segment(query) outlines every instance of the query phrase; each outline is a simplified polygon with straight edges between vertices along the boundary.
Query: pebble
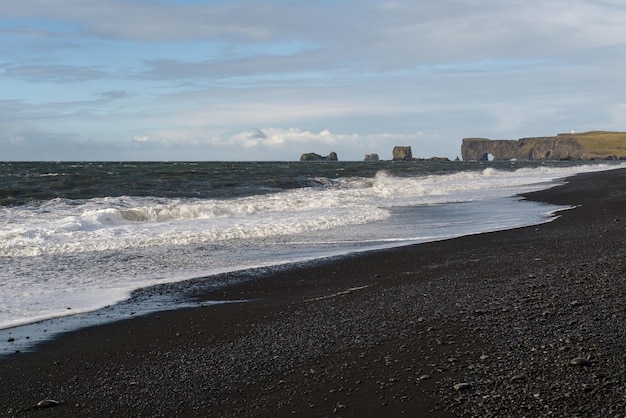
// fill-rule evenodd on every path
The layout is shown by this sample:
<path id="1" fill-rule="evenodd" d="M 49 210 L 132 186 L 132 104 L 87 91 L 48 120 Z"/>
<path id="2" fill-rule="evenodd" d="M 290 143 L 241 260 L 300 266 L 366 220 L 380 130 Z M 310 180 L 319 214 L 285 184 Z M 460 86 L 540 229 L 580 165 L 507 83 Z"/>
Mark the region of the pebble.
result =
<path id="1" fill-rule="evenodd" d="M 40 401 L 36 404 L 37 408 L 45 408 L 54 407 L 59 405 L 63 402 L 58 400 L 50 399 L 45 399 Z"/>
<path id="2" fill-rule="evenodd" d="M 584 366 L 588 366 L 592 364 L 590 360 L 587 359 L 582 357 L 577 357 L 573 359 L 570 362 L 571 365 Z"/>

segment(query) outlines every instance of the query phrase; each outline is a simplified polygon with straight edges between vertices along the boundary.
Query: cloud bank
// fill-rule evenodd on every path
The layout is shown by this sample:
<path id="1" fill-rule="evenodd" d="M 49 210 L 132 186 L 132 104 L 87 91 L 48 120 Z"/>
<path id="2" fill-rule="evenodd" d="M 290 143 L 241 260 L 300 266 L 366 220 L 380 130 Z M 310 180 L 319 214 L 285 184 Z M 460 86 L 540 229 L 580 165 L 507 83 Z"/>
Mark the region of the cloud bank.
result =
<path id="1" fill-rule="evenodd" d="M 626 102 L 617 87 L 624 84 L 623 65 L 626 40 L 626 4 L 613 0 L 561 1 L 443 0 L 435 2 L 354 0 L 307 2 L 261 1 L 109 0 L 95 3 L 73 0 L 0 3 L 0 90 L 0 160 L 41 159 L 109 159 L 296 160 L 302 152 L 337 152 L 342 160 L 361 160 L 365 154 L 375 152 L 388 159 L 393 145 L 412 145 L 415 156 L 457 156 L 463 136 L 510 138 L 597 129 L 624 130 Z"/>

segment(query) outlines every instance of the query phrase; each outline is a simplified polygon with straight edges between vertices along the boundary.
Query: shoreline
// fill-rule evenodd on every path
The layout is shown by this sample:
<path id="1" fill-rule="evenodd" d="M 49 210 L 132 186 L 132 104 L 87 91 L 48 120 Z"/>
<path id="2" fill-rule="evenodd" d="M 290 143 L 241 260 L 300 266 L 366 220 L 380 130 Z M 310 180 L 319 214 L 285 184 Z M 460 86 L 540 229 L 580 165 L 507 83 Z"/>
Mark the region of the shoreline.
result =
<path id="1" fill-rule="evenodd" d="M 218 304 L 243 302 L 239 300 L 197 300 L 197 295 L 206 293 L 213 289 L 220 289 L 241 281 L 262 280 L 280 271 L 306 268 L 347 257 L 433 242 L 445 241 L 466 236 L 533 226 L 551 222 L 558 217 L 558 212 L 570 209 L 556 204 L 542 208 L 545 218 L 542 222 L 499 229 L 490 230 L 428 240 L 416 240 L 410 243 L 394 244 L 379 244 L 375 246 L 358 249 L 335 250 L 333 254 L 312 257 L 261 267 L 251 267 L 233 271 L 189 278 L 182 280 L 155 284 L 132 290 L 127 298 L 92 310 L 74 311 L 68 306 L 66 314 L 17 324 L 4 328 L 0 328 L 0 358 L 17 353 L 38 351 L 38 345 L 56 338 L 65 333 L 87 328 L 130 319 L 136 317 L 179 309 L 199 307 Z M 523 195 L 518 195 L 502 199 L 518 199 Z"/>
<path id="2" fill-rule="evenodd" d="M 66 402 L 49 410 L 52 416 L 96 416 L 112 413 L 117 416 L 250 416 L 265 415 L 344 416 L 399 415 L 444 417 L 461 416 L 511 416 L 522 408 L 530 417 L 550 411 L 557 416 L 594 413 L 606 416 L 624 415 L 626 383 L 623 350 L 624 333 L 625 261 L 626 169 L 575 175 L 567 184 L 526 195 L 531 200 L 577 207 L 559 213 L 558 219 L 538 225 L 352 255 L 272 272 L 268 277 L 197 293 L 197 302 L 245 300 L 250 302 L 179 309 L 74 331 L 42 344 L 35 352 L 10 355 L 0 361 L 0 384 L 9 389 L 0 395 L 0 408 L 10 417 L 48 397 Z M 589 366 L 569 366 L 575 357 L 588 358 Z M 468 388 L 455 391 L 456 383 L 469 383 Z M 21 412 L 19 416 L 37 416 L 34 410 Z M 236 272 L 227 278 L 237 281 Z"/>

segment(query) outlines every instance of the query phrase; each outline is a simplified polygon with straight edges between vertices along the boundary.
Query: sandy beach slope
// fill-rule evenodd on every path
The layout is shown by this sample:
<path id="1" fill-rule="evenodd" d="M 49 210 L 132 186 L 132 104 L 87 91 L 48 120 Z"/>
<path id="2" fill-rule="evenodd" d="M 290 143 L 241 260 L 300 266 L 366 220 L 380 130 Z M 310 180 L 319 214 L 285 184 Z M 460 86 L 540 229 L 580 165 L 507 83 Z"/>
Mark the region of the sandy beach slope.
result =
<path id="1" fill-rule="evenodd" d="M 347 417 L 411 416 L 416 417 L 574 417 L 626 417 L 626 169 L 574 176 L 566 185 L 526 196 L 533 200 L 574 206 L 551 223 L 389 250 L 371 252 L 270 272 L 257 272 L 259 279 L 239 281 L 245 273 L 231 274 L 224 278 L 235 284 L 217 291 L 198 293 L 198 300 L 240 300 L 244 302 L 168 311 L 75 331 L 39 346 L 36 352 L 18 352 L 0 359 L 0 415 L 26 417 L 138 417 L 286 416 Z M 62 400 L 62 404 L 45 408 L 32 408 L 42 399 Z"/>

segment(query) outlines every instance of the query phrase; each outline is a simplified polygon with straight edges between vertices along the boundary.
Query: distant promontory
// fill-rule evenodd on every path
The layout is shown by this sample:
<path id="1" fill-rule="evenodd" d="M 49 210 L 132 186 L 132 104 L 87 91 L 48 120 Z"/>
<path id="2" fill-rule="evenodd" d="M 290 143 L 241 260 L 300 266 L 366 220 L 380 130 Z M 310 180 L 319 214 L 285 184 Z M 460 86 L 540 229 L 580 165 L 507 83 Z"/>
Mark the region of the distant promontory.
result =
<path id="1" fill-rule="evenodd" d="M 464 161 L 513 160 L 626 160 L 626 132 L 590 131 L 592 132 L 559 134 L 551 137 L 536 137 L 522 138 L 518 140 L 492 140 L 484 138 L 463 138 L 461 152 Z"/>

